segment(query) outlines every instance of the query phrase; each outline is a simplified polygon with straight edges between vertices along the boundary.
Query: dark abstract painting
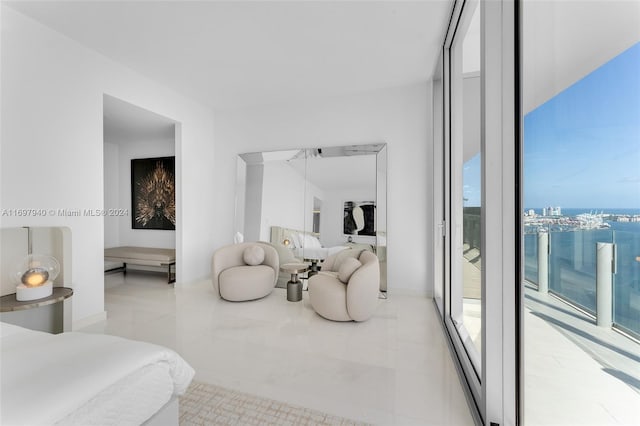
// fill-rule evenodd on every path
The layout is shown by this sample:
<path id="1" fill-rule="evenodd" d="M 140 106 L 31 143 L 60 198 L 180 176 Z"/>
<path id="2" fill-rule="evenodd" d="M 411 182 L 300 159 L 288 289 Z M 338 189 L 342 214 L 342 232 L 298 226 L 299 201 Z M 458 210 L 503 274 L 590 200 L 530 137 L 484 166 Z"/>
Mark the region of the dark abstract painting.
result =
<path id="1" fill-rule="evenodd" d="M 375 221 L 376 205 L 374 201 L 359 202 L 351 201 L 346 201 L 344 204 L 344 212 L 343 231 L 345 235 L 355 235 L 376 236 Z"/>
<path id="2" fill-rule="evenodd" d="M 175 196 L 175 157 L 165 157 L 141 159 L 131 159 L 132 209 L 132 229 L 175 230 L 176 217 Z"/>

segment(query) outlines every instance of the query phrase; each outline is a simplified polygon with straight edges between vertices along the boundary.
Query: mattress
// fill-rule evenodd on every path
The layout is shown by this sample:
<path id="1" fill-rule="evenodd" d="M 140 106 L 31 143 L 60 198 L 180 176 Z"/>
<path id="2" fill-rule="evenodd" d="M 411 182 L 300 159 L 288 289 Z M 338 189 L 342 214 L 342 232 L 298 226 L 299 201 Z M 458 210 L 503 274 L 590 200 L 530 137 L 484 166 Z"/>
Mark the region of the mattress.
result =
<path id="1" fill-rule="evenodd" d="M 0 322 L 1 356 L 0 422 L 4 425 L 24 424 L 33 425 L 49 424 L 82 425 L 98 424 L 105 425 L 135 425 L 143 423 L 174 396 L 183 394 L 193 378 L 194 370 L 175 352 L 159 346 L 112 336 L 71 332 L 55 335 L 26 329 Z"/>

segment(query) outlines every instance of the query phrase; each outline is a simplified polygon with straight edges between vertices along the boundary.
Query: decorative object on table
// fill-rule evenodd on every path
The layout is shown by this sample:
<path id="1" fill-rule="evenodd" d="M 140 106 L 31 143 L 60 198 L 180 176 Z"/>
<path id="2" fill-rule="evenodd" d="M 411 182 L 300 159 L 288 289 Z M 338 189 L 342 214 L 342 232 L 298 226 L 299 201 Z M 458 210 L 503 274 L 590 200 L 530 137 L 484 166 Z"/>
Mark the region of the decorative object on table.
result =
<path id="1" fill-rule="evenodd" d="M 175 230 L 176 218 L 175 191 L 175 157 L 164 157 L 140 159 L 131 159 L 131 166 L 132 222 L 132 229 Z"/>
<path id="2" fill-rule="evenodd" d="M 274 289 L 278 278 L 279 258 L 278 253 L 274 247 L 267 243 L 257 242 L 248 242 L 229 245 L 220 248 L 213 254 L 212 263 L 212 282 L 215 292 L 223 299 L 230 301 L 246 301 L 258 299 L 267 296 Z"/>
<path id="3" fill-rule="evenodd" d="M 365 201 L 361 202 L 353 201 L 344 201 L 344 208 L 343 231 L 345 235 L 353 235 L 376 236 L 376 231 L 375 217 L 376 213 L 376 201 Z"/>
<path id="4" fill-rule="evenodd" d="M 308 270 L 308 266 L 303 263 L 288 263 L 280 266 L 280 270 L 291 274 L 291 279 L 287 283 L 287 300 L 293 302 L 297 302 L 302 300 L 302 283 L 299 279 L 298 274 L 302 273 Z"/>
<path id="5" fill-rule="evenodd" d="M 17 267 L 12 276 L 16 285 L 16 299 L 19 301 L 29 301 L 44 298 L 52 295 L 53 291 L 53 282 L 57 277 L 60 271 L 60 264 L 54 257 L 46 255 L 38 255 L 28 254 Z"/>
<path id="6" fill-rule="evenodd" d="M 325 272 L 324 268 L 320 273 L 310 278 L 308 284 L 309 300 L 314 310 L 324 318 L 335 321 L 365 321 L 373 315 L 378 304 L 378 296 L 380 281 L 379 261 L 376 255 L 369 251 L 364 250 L 359 255 L 358 259 L 351 257 L 345 257 L 336 271 Z"/>

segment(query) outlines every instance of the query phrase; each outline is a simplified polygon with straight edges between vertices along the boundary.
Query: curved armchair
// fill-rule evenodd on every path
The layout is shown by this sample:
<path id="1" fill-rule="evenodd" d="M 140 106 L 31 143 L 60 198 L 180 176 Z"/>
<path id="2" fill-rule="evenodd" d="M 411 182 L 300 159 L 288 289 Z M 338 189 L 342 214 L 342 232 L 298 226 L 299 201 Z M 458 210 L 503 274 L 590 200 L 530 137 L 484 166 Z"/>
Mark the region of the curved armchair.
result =
<path id="1" fill-rule="evenodd" d="M 368 251 L 363 251 L 358 258 L 362 265 L 353 272 L 346 283 L 340 280 L 344 274 L 342 268 L 336 273 L 320 273 L 311 277 L 308 283 L 308 291 L 311 304 L 315 311 L 324 318 L 336 321 L 365 321 L 372 316 L 378 304 L 378 296 L 380 281 L 379 261 L 376 255 Z"/>
<path id="2" fill-rule="evenodd" d="M 215 291 L 221 298 L 231 301 L 245 301 L 258 299 L 266 296 L 271 293 L 277 281 L 279 266 L 278 252 L 269 244 L 258 242 L 228 245 L 217 250 L 214 254 L 212 260 L 212 281 Z M 245 261 L 245 250 L 254 246 L 260 246 L 264 251 L 264 259 L 259 265 L 248 265 Z"/>

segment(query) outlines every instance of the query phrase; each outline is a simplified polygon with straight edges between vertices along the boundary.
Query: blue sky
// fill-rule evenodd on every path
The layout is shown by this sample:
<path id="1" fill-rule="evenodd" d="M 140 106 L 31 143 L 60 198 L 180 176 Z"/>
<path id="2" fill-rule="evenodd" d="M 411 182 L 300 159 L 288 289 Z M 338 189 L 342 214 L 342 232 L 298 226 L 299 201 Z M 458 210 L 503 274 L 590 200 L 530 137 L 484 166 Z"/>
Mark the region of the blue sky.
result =
<path id="1" fill-rule="evenodd" d="M 524 121 L 524 179 L 525 207 L 561 206 L 566 207 L 587 207 L 640 208 L 640 44 L 639 42 L 525 116 Z"/>

